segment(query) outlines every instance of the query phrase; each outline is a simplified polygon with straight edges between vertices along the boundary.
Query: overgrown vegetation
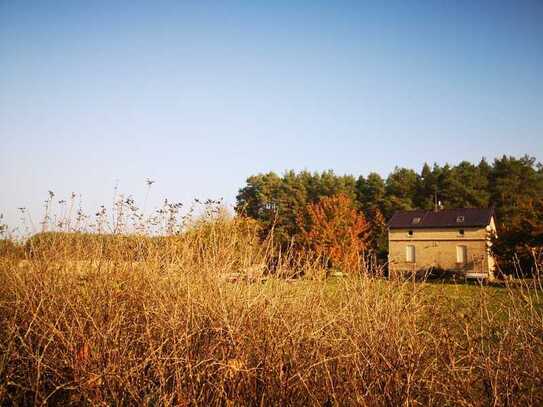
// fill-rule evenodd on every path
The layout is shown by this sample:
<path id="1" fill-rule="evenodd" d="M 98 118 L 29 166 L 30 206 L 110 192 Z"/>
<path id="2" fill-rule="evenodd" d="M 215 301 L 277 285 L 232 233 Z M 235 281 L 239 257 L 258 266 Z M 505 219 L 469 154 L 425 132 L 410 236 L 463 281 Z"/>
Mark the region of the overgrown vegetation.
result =
<path id="1" fill-rule="evenodd" d="M 539 286 L 510 288 L 470 287 L 381 280 L 358 275 L 338 280 L 323 279 L 326 271 L 319 262 L 299 261 L 295 268 L 305 267 L 304 279 L 290 280 L 278 277 L 296 273 L 288 253 L 271 253 L 276 249 L 258 240 L 258 229 L 237 219 L 215 214 L 201 219 L 179 236 L 165 238 L 54 234 L 44 235 L 29 243 L 35 250 L 26 260 L 5 253 L 0 260 L 0 399 L 3 404 L 178 405 L 349 405 L 400 405 L 404 404 L 471 405 L 498 404 L 535 405 L 542 404 L 543 318 Z M 269 258 L 280 259 L 275 274 L 262 281 Z M 253 277 L 246 283 L 230 283 L 224 278 L 235 273 Z M 71 247 L 81 238 L 82 246 Z"/>

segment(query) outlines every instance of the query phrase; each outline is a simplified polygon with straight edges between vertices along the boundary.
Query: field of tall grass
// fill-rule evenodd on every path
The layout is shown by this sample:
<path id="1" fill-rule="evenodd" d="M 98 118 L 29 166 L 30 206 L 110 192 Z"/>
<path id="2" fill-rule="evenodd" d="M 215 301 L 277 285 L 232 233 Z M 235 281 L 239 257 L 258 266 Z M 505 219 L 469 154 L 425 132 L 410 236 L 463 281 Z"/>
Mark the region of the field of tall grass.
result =
<path id="1" fill-rule="evenodd" d="M 268 240 L 261 242 L 256 224 L 218 212 L 210 212 L 172 236 L 152 236 L 144 232 L 124 234 L 73 232 L 38 234 L 21 245 L 4 241 L 0 263 L 0 404 L 22 405 L 356 405 L 543 405 L 543 302 L 540 284 L 494 287 L 386 280 L 369 266 L 359 274 L 331 280 L 317 259 L 282 252 Z"/>

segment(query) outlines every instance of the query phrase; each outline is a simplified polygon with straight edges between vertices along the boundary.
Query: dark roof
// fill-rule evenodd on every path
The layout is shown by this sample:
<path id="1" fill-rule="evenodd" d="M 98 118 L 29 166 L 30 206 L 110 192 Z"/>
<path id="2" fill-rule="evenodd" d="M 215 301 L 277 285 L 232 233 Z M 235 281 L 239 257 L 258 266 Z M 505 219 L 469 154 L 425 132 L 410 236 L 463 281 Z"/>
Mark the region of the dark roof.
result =
<path id="1" fill-rule="evenodd" d="M 459 208 L 455 209 L 445 209 L 437 212 L 424 210 L 402 211 L 395 212 L 389 222 L 389 228 L 393 229 L 404 228 L 412 229 L 419 228 L 475 227 L 479 227 L 488 225 L 494 213 L 493 209 L 479 208 Z"/>

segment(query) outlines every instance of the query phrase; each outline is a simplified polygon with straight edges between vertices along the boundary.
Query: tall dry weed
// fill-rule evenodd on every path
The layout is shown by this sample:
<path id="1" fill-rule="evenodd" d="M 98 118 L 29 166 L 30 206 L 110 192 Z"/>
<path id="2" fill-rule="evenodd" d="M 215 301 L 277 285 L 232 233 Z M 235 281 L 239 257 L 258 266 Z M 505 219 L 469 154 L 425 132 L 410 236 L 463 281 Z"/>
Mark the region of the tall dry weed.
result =
<path id="1" fill-rule="evenodd" d="M 355 276 L 337 280 L 327 280 L 318 260 L 281 253 L 269 242 L 259 243 L 257 226 L 240 219 L 216 214 L 191 224 L 180 234 L 159 238 L 137 233 L 129 237 L 56 234 L 50 242 L 36 244 L 23 260 L 10 254 L 0 258 L 0 398 L 3 404 L 24 405 L 58 404 L 127 405 L 539 405 L 543 402 L 543 315 L 539 286 L 508 287 L 501 289 L 395 281 Z M 267 274 L 271 258 L 275 273 L 262 283 L 229 283 L 220 276 L 257 270 Z M 301 269 L 306 277 L 292 281 L 276 276 L 297 274 Z"/>

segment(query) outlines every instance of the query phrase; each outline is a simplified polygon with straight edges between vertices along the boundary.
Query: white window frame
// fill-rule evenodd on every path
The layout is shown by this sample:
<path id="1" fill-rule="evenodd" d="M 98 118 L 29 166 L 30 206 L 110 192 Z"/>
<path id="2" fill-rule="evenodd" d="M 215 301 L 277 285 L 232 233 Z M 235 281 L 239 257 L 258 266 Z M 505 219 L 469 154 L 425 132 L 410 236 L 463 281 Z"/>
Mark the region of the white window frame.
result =
<path id="1" fill-rule="evenodd" d="M 456 260 L 457 264 L 461 264 L 465 265 L 467 263 L 468 251 L 467 246 L 465 245 L 457 245 L 456 248 Z"/>
<path id="2" fill-rule="evenodd" d="M 406 245 L 405 256 L 406 254 L 406 262 L 409 263 L 415 263 L 416 261 L 416 249 L 414 245 Z"/>

